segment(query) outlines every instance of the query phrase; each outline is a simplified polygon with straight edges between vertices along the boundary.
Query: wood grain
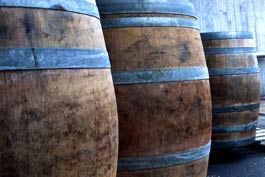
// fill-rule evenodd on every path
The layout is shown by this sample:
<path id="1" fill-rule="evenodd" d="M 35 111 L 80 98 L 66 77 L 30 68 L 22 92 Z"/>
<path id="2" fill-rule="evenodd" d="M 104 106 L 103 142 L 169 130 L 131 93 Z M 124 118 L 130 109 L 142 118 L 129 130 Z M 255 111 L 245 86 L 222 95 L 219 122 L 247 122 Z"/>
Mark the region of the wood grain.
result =
<path id="1" fill-rule="evenodd" d="M 120 132 L 120 136 L 119 157 L 133 157 L 150 156 L 162 154 L 167 154 L 179 152 L 205 145 L 209 142 L 211 129 L 210 94 L 208 81 L 192 81 L 190 82 L 168 83 L 129 85 L 116 85 L 115 88 L 117 98 Z"/>
<path id="2" fill-rule="evenodd" d="M 213 123 L 213 127 L 218 128 L 223 127 L 227 127 L 237 125 L 246 125 L 252 122 L 256 122 L 257 120 L 258 115 L 259 111 L 258 109 L 254 109 L 256 110 L 252 110 L 240 112 L 224 113 L 213 113 L 214 120 Z"/>
<path id="3" fill-rule="evenodd" d="M 101 27 L 100 21 L 97 19 L 86 15 L 82 15 L 74 13 L 51 10 L 19 8 L 5 8 L 1 7 L 0 10 L 0 15 L 1 19 L 0 26 L 0 47 L 3 48 L 19 47 L 52 48 L 81 48 L 104 49 L 105 47 L 104 39 Z"/>
<path id="4" fill-rule="evenodd" d="M 219 112 L 215 112 L 215 109 L 223 109 L 229 107 L 240 107 L 252 104 L 257 104 L 260 100 L 260 79 L 258 73 L 243 73 L 241 74 L 231 73 L 226 75 L 210 75 L 210 81 L 212 98 L 213 114 L 213 129 L 217 130 L 224 129 L 231 131 L 228 132 L 223 131 L 218 133 L 214 132 L 212 136 L 213 143 L 224 140 L 228 140 L 236 142 L 246 138 L 255 137 L 255 128 L 248 132 L 243 130 L 235 132 L 228 129 L 232 127 L 247 126 L 258 121 L 258 109 L 247 109 L 239 111 L 236 110 Z M 227 52 L 223 54 L 206 55 L 206 59 L 209 70 L 216 69 L 220 69 L 224 70 L 231 69 L 237 69 L 256 68 L 258 67 L 256 55 L 249 53 L 234 53 L 232 54 Z M 247 47 L 252 47 L 255 45 L 253 39 L 224 39 L 220 40 L 216 39 L 217 40 L 208 40 L 202 41 L 206 50 L 212 48 L 224 48 Z M 225 145 L 224 141 L 223 145 Z"/>
<path id="5" fill-rule="evenodd" d="M 232 105 L 241 104 L 246 104 L 259 102 L 260 98 L 260 89 L 259 85 L 260 83 L 259 76 L 256 74 L 248 74 L 246 75 L 239 75 L 217 76 L 211 76 L 210 78 L 212 97 L 213 103 L 213 107 L 219 107 Z"/>
<path id="6" fill-rule="evenodd" d="M 89 176 L 98 177 L 116 177 L 118 150 L 118 130 L 117 109 L 110 69 L 55 69 L 51 70 L 0 71 L 0 127 L 1 131 L 0 138 L 0 176 L 17 177 L 85 177 Z M 55 48 L 76 49 L 76 48 L 105 50 L 105 45 L 100 23 L 98 19 L 89 16 L 68 12 L 23 8 L 0 8 L 0 48 Z"/>
<path id="7" fill-rule="evenodd" d="M 210 55 L 207 56 L 207 64 L 208 68 L 213 69 L 224 69 L 240 68 L 245 68 L 258 67 L 258 63 L 255 55 L 251 54 L 241 53 L 243 54 L 228 55 L 228 54 Z"/>
<path id="8" fill-rule="evenodd" d="M 117 147 L 117 128 L 115 100 L 113 93 L 114 91 L 111 86 L 112 82 L 109 70 L 87 70 L 66 70 L 1 72 L 0 75 L 0 91 L 2 98 L 0 103 L 1 139 L 0 144 L 1 150 L 0 163 L 1 161 L 0 172 L 1 176 L 27 176 L 31 177 L 36 176 L 68 177 L 77 176 L 109 176 L 114 177 L 116 173 Z"/>
<path id="9" fill-rule="evenodd" d="M 201 38 L 197 30 L 194 29 L 169 27 L 170 28 L 160 27 L 144 27 L 142 28 L 126 28 L 104 29 L 104 33 L 108 51 L 109 51 L 110 59 L 112 66 L 112 71 L 130 71 L 134 70 L 157 69 L 184 68 L 196 66 L 205 66 L 205 57 L 204 57 L 202 45 L 200 45 Z M 115 40 L 118 38 L 122 40 Z M 184 39 L 183 35 L 186 36 Z"/>
<path id="10" fill-rule="evenodd" d="M 255 137 L 256 133 L 256 130 L 253 130 L 249 131 L 242 132 L 230 133 L 214 133 L 212 136 L 212 138 L 213 142 L 218 141 L 216 142 L 221 141 L 236 141 L 236 140 L 240 141 L 240 139 L 245 139 Z"/>
<path id="11" fill-rule="evenodd" d="M 150 157 L 185 152 L 189 150 L 197 148 L 209 143 L 211 134 L 211 102 L 209 79 L 199 80 L 194 79 L 190 81 L 174 82 L 161 82 L 145 84 L 138 83 L 125 85 L 119 84 L 115 85 L 115 89 L 117 100 L 119 120 L 119 158 Z M 112 68 L 112 72 L 145 71 L 155 70 L 159 72 L 163 70 L 170 69 L 201 67 L 206 67 L 206 64 L 199 31 L 193 28 L 177 27 L 167 27 L 158 26 L 154 27 L 135 27 L 109 28 L 103 30 L 107 48 L 109 52 Z M 204 159 L 173 167 L 139 171 L 118 172 L 118 177 L 165 177 L 178 177 L 188 175 L 195 177 L 205 177 L 208 162 L 208 158 Z M 166 14 L 154 14 L 147 13 L 131 14 L 102 15 L 102 21 L 112 18 L 149 17 L 192 18 L 186 15 L 181 16 Z"/>

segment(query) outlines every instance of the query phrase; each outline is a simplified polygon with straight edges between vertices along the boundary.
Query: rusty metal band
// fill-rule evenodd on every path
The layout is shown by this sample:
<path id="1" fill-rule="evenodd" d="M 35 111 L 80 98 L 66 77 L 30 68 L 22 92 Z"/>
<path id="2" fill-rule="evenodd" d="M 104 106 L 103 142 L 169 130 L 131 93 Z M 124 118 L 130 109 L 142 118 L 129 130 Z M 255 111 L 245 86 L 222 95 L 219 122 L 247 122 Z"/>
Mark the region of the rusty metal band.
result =
<path id="1" fill-rule="evenodd" d="M 209 55 L 224 54 L 231 54 L 248 53 L 256 53 L 256 48 L 254 47 L 236 47 L 234 48 L 206 48 L 204 49 L 205 55 Z"/>
<path id="2" fill-rule="evenodd" d="M 11 48 L 9 49 L 0 49 L 0 71 L 7 70 L 24 70 L 47 69 L 67 69 L 84 68 L 91 69 L 106 68 L 110 68 L 110 64 L 108 55 L 107 51 L 103 50 L 85 49 L 49 48 Z"/>
<path id="3" fill-rule="evenodd" d="M 225 127 L 219 127 L 217 128 L 213 127 L 212 130 L 213 133 L 228 133 L 243 132 L 253 130 L 255 130 L 257 127 L 258 122 L 256 121 L 257 122 L 252 122 L 248 124 L 244 125 L 237 125 Z"/>
<path id="4" fill-rule="evenodd" d="M 244 146 L 251 144 L 255 142 L 255 137 L 250 137 L 248 138 L 240 139 L 224 141 L 213 141 L 212 144 L 212 148 L 215 149 L 221 149 L 232 148 Z"/>
<path id="5" fill-rule="evenodd" d="M 196 20 L 190 19 L 181 18 L 165 17 L 132 17 L 128 18 L 116 18 L 102 19 L 102 25 L 103 29 L 114 28 L 118 28 L 137 27 L 179 27 L 188 28 L 199 29 L 199 26 Z"/>
<path id="6" fill-rule="evenodd" d="M 153 83 L 170 82 L 185 81 L 202 80 L 209 79 L 208 71 L 206 67 L 194 67 L 190 68 L 186 68 L 168 69 L 153 70 L 141 71 L 136 71 L 118 72 L 114 72 L 112 73 L 114 84 L 118 85 L 129 84 L 144 84 Z"/>
<path id="7" fill-rule="evenodd" d="M 201 33 L 201 36 L 202 40 L 214 40 L 231 39 L 254 39 L 253 33 L 249 32 L 212 32 L 210 33 Z"/>
<path id="8" fill-rule="evenodd" d="M 173 166 L 181 165 L 195 161 L 206 157 L 209 155 L 211 146 L 211 142 L 209 142 L 209 143 L 196 149 L 194 149 L 187 151 L 179 153 L 171 154 L 156 156 L 145 157 L 133 158 L 119 158 L 118 163 L 118 171 L 129 171 L 144 170 L 160 168 L 172 167 Z"/>
<path id="9" fill-rule="evenodd" d="M 229 106 L 217 107 L 213 107 L 213 113 L 224 113 L 239 112 L 248 111 L 252 110 L 259 109 L 260 105 L 260 103 L 253 103 L 244 105 L 237 106 L 239 105 L 233 106 Z"/>
<path id="10" fill-rule="evenodd" d="M 168 0 L 161 2 L 161 0 L 150 0 L 146 1 L 138 0 L 97 0 L 97 4 L 99 8 L 100 14 L 121 14 L 138 13 L 142 13 L 140 14 L 146 13 L 167 14 L 174 14 L 185 15 L 189 16 L 196 17 L 195 11 L 193 5 L 190 3 L 186 1 L 177 0 Z"/>
<path id="11" fill-rule="evenodd" d="M 241 68 L 225 69 L 209 69 L 209 75 L 211 76 L 228 75 L 234 75 L 251 74 L 255 74 L 260 72 L 259 68 L 257 67 L 253 67 L 251 68 Z"/>
<path id="12" fill-rule="evenodd" d="M 39 0 L 35 1 L 31 0 L 0 0 L 0 7 L 6 7 L 25 8 L 34 8 L 45 9 L 56 10 L 73 12 L 87 15 L 92 16 L 98 18 L 100 18 L 97 6 L 85 0 L 77 0 L 79 1 L 73 0 Z"/>

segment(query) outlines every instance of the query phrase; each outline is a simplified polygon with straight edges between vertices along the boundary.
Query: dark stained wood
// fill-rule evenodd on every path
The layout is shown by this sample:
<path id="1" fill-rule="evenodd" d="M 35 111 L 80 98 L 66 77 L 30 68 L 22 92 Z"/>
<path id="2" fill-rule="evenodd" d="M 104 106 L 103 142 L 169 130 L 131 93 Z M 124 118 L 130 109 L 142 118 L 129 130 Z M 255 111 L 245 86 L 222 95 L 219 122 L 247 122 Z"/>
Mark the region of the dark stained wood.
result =
<path id="1" fill-rule="evenodd" d="M 96 48 L 103 49 L 105 48 L 103 35 L 100 23 L 98 19 L 87 16 L 74 13 L 50 10 L 37 9 L 15 8 L 0 8 L 1 16 L 0 48 L 17 47 L 36 47 L 49 48 L 53 47 L 62 48 Z"/>
<path id="2" fill-rule="evenodd" d="M 0 72 L 0 92 L 2 96 L 0 104 L 1 151 L 0 162 L 1 162 L 0 171 L 1 176 L 27 176 L 31 177 L 40 176 L 63 176 L 67 177 L 78 176 L 109 176 L 114 177 L 116 173 L 117 138 L 117 131 L 116 110 L 114 104 L 115 100 L 113 96 L 114 90 L 110 87 L 112 82 L 109 70 L 87 70 L 63 70 L 41 71 L 26 71 Z"/>
<path id="3" fill-rule="evenodd" d="M 251 54 L 241 53 L 243 54 L 229 55 L 225 54 L 215 55 L 211 55 L 207 56 L 207 64 L 208 68 L 215 69 L 219 69 L 234 68 L 241 67 L 245 68 L 249 67 L 249 68 L 253 67 L 257 67 L 258 64 L 255 55 Z"/>
<path id="4" fill-rule="evenodd" d="M 115 88 L 117 99 L 119 118 L 120 134 L 119 157 L 139 157 L 174 153 L 183 151 L 205 145 L 209 142 L 211 129 L 210 128 L 211 124 L 210 99 L 209 85 L 208 81 L 203 80 L 204 81 L 179 82 L 151 84 L 125 85 L 116 85 Z"/>
<path id="5" fill-rule="evenodd" d="M 233 141 L 237 140 L 240 141 L 242 139 L 252 138 L 255 137 L 256 133 L 256 130 L 253 130 L 249 131 L 240 132 L 230 133 L 214 133 L 212 136 L 212 138 L 213 142 L 218 141 Z"/>
<path id="6" fill-rule="evenodd" d="M 258 73 L 248 73 L 244 74 L 214 75 L 210 77 L 213 110 L 214 112 L 214 108 L 222 108 L 234 106 L 242 106 L 257 103 L 259 103 L 260 95 L 260 81 Z M 257 60 L 255 54 L 249 53 L 236 54 L 232 54 L 226 53 L 227 54 L 206 55 L 206 59 L 209 70 L 214 69 L 225 69 L 248 68 L 258 67 Z M 213 123 L 213 128 L 224 128 L 240 126 L 245 126 L 249 124 L 257 122 L 258 118 L 258 109 L 251 109 L 253 110 L 237 111 L 219 113 L 213 112 Z M 254 47 L 254 40 L 248 39 L 225 39 L 223 40 L 207 40 L 203 41 L 205 48 L 223 48 L 246 47 Z M 255 137 L 255 128 L 254 130 L 249 131 L 218 133 L 213 133 L 212 138 L 213 142 L 224 141 L 234 141 L 234 142 L 253 137 Z"/>
<path id="7" fill-rule="evenodd" d="M 55 69 L 51 70 L 0 71 L 0 150 L 0 176 L 14 177 L 116 177 L 118 150 L 118 125 L 116 103 L 110 69 Z M 49 10 L 16 8 L 0 8 L 0 48 L 66 48 L 105 49 L 104 39 L 99 20 L 89 16 L 66 12 Z"/>
<path id="8" fill-rule="evenodd" d="M 241 105 L 246 104 L 259 102 L 260 96 L 259 78 L 258 74 L 243 74 L 239 75 L 231 75 L 215 76 L 211 76 L 210 78 L 212 97 L 213 103 L 213 107 L 218 107 L 241 104 Z"/>
<path id="9" fill-rule="evenodd" d="M 145 27 L 141 28 L 126 28 L 104 29 L 104 34 L 112 65 L 112 71 L 123 71 L 151 69 L 157 69 L 184 68 L 196 66 L 205 66 L 205 60 L 202 47 L 201 42 L 201 38 L 197 30 L 186 28 L 176 28 L 172 27 L 168 28 L 160 27 Z M 117 33 L 118 35 L 121 40 L 117 40 Z"/>
<path id="10" fill-rule="evenodd" d="M 206 144 L 210 141 L 211 131 L 211 99 L 208 79 L 200 80 L 195 79 L 191 81 L 166 82 L 143 84 L 115 85 L 115 89 L 117 100 L 119 120 L 119 158 L 128 158 L 158 156 L 168 154 L 180 153 L 200 147 Z M 200 67 L 206 67 L 206 64 L 199 31 L 191 28 L 175 27 L 125 27 L 123 28 L 111 28 L 103 30 L 107 48 L 109 52 L 112 68 L 112 72 L 139 71 Z M 178 177 L 182 176 L 205 177 L 207 169 L 208 158 L 173 167 L 148 170 L 123 172 L 118 170 L 118 177 Z M 159 14 L 117 14 L 113 15 L 102 15 L 102 20 L 111 18 L 128 17 L 155 17 L 159 16 L 176 18 L 178 16 Z M 180 18 L 191 18 L 184 15 Z"/>
<path id="11" fill-rule="evenodd" d="M 215 118 L 213 122 L 213 127 L 220 128 L 220 127 L 238 125 L 245 125 L 251 123 L 249 122 L 253 122 L 257 121 L 257 119 L 259 111 L 260 110 L 257 109 L 248 111 L 240 112 L 232 112 L 228 114 L 226 113 L 213 113 L 213 117 Z"/>

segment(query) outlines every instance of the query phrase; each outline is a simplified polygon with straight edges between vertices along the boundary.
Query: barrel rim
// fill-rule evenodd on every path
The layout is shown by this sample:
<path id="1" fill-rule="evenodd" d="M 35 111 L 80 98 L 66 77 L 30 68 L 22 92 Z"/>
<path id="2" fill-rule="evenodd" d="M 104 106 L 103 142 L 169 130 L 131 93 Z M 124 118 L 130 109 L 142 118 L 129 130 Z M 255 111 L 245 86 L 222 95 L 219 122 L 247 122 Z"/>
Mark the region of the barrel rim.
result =
<path id="1" fill-rule="evenodd" d="M 249 122 L 251 123 L 241 125 L 237 125 L 218 127 L 213 127 L 212 129 L 212 133 L 228 133 L 243 132 L 247 131 L 254 130 L 257 128 L 258 122 L 259 121 L 255 121 L 253 122 Z M 216 117 L 212 118 L 215 119 L 215 118 Z"/>
<path id="2" fill-rule="evenodd" d="M 255 142 L 255 136 L 253 137 L 244 138 L 240 139 L 224 140 L 225 141 L 217 140 L 213 140 L 212 143 L 212 148 L 215 149 L 224 149 L 233 148 L 249 145 Z"/>
<path id="3" fill-rule="evenodd" d="M 260 72 L 260 70 L 258 66 L 256 66 L 254 67 L 235 68 L 225 68 L 221 69 L 217 68 L 215 69 L 210 69 L 209 67 L 209 74 L 210 76 L 214 76 L 231 75 L 243 75 L 256 74 Z"/>
<path id="4" fill-rule="evenodd" d="M 105 49 L 92 49 L 70 48 L 5 48 L 0 50 L 0 71 L 21 70 L 33 70 L 54 69 L 109 69 L 110 65 L 108 53 Z"/>
<path id="5" fill-rule="evenodd" d="M 112 72 L 113 80 L 115 85 L 120 85 L 139 84 L 162 83 L 172 82 L 191 81 L 203 80 L 207 80 L 209 79 L 209 75 L 207 67 L 191 67 L 189 68 L 185 68 L 163 69 L 144 70 L 122 71 L 114 71 Z"/>
<path id="6" fill-rule="evenodd" d="M 43 0 L 34 1 L 28 0 L 0 0 L 0 7 L 23 8 L 32 8 L 39 9 L 54 10 L 72 12 L 86 15 L 94 17 L 100 19 L 99 10 L 98 12 L 98 7 L 94 4 L 85 0 L 73 1 L 75 0 L 55 0 L 51 1 Z"/>
<path id="7" fill-rule="evenodd" d="M 253 53 L 253 54 L 257 52 L 257 48 L 255 47 L 234 47 L 224 48 L 218 47 L 220 48 L 204 48 L 204 52 L 206 56 L 209 55 L 219 55 L 223 54 L 227 55 L 234 54 L 249 53 Z"/>
<path id="8" fill-rule="evenodd" d="M 249 111 L 257 109 L 261 108 L 260 107 L 260 102 L 252 102 L 254 103 L 250 103 L 242 105 L 237 105 L 221 106 L 223 107 L 219 106 L 220 107 L 213 106 L 213 113 L 223 113 L 240 112 Z"/>
<path id="9" fill-rule="evenodd" d="M 231 39 L 254 39 L 254 34 L 252 32 L 248 31 L 230 31 L 228 32 L 209 32 L 201 33 L 201 36 L 202 40 L 214 40 Z"/>
<path id="10" fill-rule="evenodd" d="M 103 29 L 115 28 L 119 28 L 138 27 L 178 27 L 189 28 L 197 30 L 199 30 L 199 26 L 197 22 L 197 21 L 191 19 L 181 18 L 161 17 L 135 17 L 131 18 L 115 18 L 103 19 L 101 20 Z"/>
<path id="11" fill-rule="evenodd" d="M 171 0 L 167 0 L 167 2 L 159 2 L 159 0 L 150 0 L 147 2 L 143 2 L 139 3 L 139 0 L 97 0 L 97 4 L 101 15 L 120 14 L 124 14 L 141 13 L 145 14 L 149 13 L 162 14 L 170 14 L 181 15 L 185 15 L 197 18 L 193 4 L 185 0 L 179 1 Z"/>
<path id="12" fill-rule="evenodd" d="M 197 148 L 185 151 L 172 154 L 159 155 L 153 156 L 143 157 L 119 158 L 118 163 L 118 171 L 132 171 L 145 170 L 161 168 L 165 168 L 190 163 L 194 161 L 202 159 L 208 156 L 209 156 L 210 151 L 211 147 L 211 141 L 208 142 L 208 143 Z"/>

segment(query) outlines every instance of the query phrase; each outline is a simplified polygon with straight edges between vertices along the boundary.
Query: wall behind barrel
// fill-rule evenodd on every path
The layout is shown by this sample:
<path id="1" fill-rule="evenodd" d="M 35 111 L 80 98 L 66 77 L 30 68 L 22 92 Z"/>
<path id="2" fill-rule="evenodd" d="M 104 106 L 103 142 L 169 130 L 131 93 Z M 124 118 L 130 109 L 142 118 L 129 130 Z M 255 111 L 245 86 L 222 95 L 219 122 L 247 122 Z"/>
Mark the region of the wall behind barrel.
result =
<path id="1" fill-rule="evenodd" d="M 257 41 L 258 52 L 265 52 L 265 1 L 263 0 L 187 0 L 194 4 L 197 14 L 201 29 L 201 32 L 226 31 L 250 31 L 254 33 Z"/>

